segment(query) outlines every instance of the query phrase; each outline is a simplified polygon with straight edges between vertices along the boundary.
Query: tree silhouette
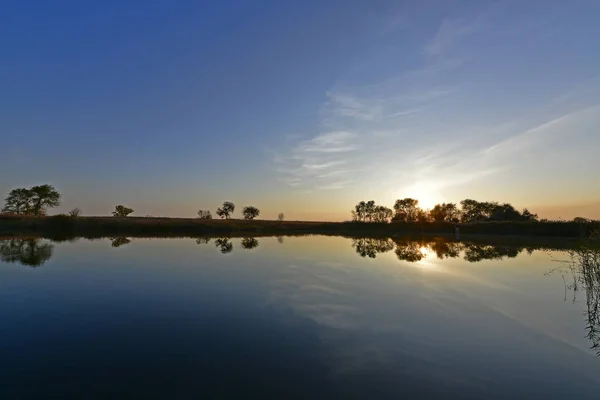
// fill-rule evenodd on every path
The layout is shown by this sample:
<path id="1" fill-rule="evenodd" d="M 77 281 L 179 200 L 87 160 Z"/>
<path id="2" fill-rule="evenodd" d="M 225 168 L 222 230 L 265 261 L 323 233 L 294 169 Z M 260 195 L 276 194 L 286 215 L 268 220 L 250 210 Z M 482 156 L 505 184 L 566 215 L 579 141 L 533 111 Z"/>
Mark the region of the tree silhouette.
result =
<path id="1" fill-rule="evenodd" d="M 235 209 L 235 207 L 234 203 L 227 201 L 226 200 L 221 208 L 218 208 L 216 214 L 223 219 L 223 218 L 228 219 L 230 218 L 233 213 Z"/>
<path id="2" fill-rule="evenodd" d="M 0 240 L 0 259 L 2 262 L 13 263 L 19 263 L 26 266 L 37 267 L 42 265 L 52 257 L 54 245 L 48 243 L 44 243 L 37 239 L 11 239 L 7 240 Z"/>
<path id="3" fill-rule="evenodd" d="M 210 211 L 211 210 L 199 210 L 197 214 L 199 219 L 209 220 L 212 219 L 212 215 Z"/>
<path id="4" fill-rule="evenodd" d="M 44 185 L 34 186 L 29 189 L 23 188 L 13 189 L 9 194 L 5 200 L 5 206 L 2 211 L 16 214 L 35 215 L 35 216 L 46 215 L 47 209 L 60 205 L 60 201 L 61 195 L 53 186 L 46 184 Z"/>
<path id="5" fill-rule="evenodd" d="M 260 215 L 260 210 L 257 208 L 253 206 L 247 206 L 243 208 L 243 212 L 242 213 L 244 217 L 244 219 L 249 220 L 251 220 L 255 218 Z"/>
<path id="6" fill-rule="evenodd" d="M 460 211 L 456 204 L 452 203 L 443 203 L 441 204 L 437 204 L 431 209 L 430 214 L 431 219 L 435 222 L 442 222 L 455 223 L 459 222 L 460 218 Z"/>
<path id="7" fill-rule="evenodd" d="M 352 212 L 352 217 L 353 221 L 360 222 L 387 222 L 391 218 L 392 214 L 392 210 L 384 206 L 376 205 L 375 201 L 371 200 L 366 202 L 362 201 L 357 204 Z"/>
<path id="8" fill-rule="evenodd" d="M 247 249 L 253 249 L 259 246 L 259 241 L 255 238 L 252 237 L 242 238 L 241 244 L 242 248 Z"/>
<path id="9" fill-rule="evenodd" d="M 419 213 L 418 200 L 410 198 L 406 198 L 404 199 L 396 201 L 393 207 L 395 212 L 393 219 L 394 221 L 409 222 L 416 222 L 418 218 Z"/>
<path id="10" fill-rule="evenodd" d="M 134 212 L 134 210 L 130 208 L 126 207 L 122 205 L 119 205 L 115 207 L 115 211 L 112 212 L 113 216 L 118 217 L 126 217 L 130 214 Z"/>
<path id="11" fill-rule="evenodd" d="M 29 189 L 21 188 L 13 189 L 5 199 L 5 205 L 2 211 L 4 212 L 16 214 L 29 214 L 30 198 L 31 197 Z"/>
<path id="12" fill-rule="evenodd" d="M 375 222 L 383 223 L 384 222 L 388 222 L 392 218 L 393 212 L 391 209 L 384 206 L 375 206 L 374 209 L 372 220 Z"/>
<path id="13" fill-rule="evenodd" d="M 282 222 L 283 220 L 284 222 L 285 217 L 284 213 L 279 213 L 278 216 L 278 221 Z"/>

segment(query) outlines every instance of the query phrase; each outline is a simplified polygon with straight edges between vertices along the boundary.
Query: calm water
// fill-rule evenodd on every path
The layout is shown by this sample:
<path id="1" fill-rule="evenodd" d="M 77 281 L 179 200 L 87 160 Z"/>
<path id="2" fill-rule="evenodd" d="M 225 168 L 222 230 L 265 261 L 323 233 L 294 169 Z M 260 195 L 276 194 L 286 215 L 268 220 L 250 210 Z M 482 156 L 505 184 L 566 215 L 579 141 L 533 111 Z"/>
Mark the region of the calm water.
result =
<path id="1" fill-rule="evenodd" d="M 1 241 L 0 274 L 0 398 L 134 397 L 141 398 L 260 397 L 417 398 L 481 399 L 554 398 L 599 399 L 600 388 L 600 359 L 592 347 L 596 342 L 584 290 L 573 291 L 570 274 L 548 272 L 559 265 L 552 258 L 568 258 L 564 253 L 438 242 L 429 243 L 377 240 L 354 241 L 331 237 L 221 239 L 217 240 L 171 239 L 111 239 L 65 243 L 25 240 Z"/>

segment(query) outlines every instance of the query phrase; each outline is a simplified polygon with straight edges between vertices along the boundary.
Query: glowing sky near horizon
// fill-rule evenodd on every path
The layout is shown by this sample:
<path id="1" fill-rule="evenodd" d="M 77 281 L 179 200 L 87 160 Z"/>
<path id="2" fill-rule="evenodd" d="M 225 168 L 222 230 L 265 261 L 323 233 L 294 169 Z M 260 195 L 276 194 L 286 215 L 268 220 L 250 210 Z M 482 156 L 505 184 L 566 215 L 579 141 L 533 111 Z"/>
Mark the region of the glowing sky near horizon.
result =
<path id="1" fill-rule="evenodd" d="M 396 198 L 415 197 L 427 208 L 444 201 L 457 202 L 465 198 L 510 202 L 550 218 L 584 216 L 600 218 L 600 166 L 597 160 L 600 147 L 600 53 L 598 49 L 600 2 L 592 0 L 466 1 L 233 1 L 214 2 L 153 0 L 142 3 L 112 1 L 89 4 L 77 1 L 41 2 L 34 7 L 19 1 L 4 2 L 0 14 L 0 141 L 0 193 L 16 187 L 50 182 L 64 194 L 61 212 L 78 206 L 87 215 L 106 215 L 119 203 L 136 209 L 135 215 L 194 216 L 199 208 L 215 209 L 223 200 L 256 205 L 268 219 L 283 211 L 288 219 L 347 219 L 352 206 L 363 199 L 391 206 Z"/>

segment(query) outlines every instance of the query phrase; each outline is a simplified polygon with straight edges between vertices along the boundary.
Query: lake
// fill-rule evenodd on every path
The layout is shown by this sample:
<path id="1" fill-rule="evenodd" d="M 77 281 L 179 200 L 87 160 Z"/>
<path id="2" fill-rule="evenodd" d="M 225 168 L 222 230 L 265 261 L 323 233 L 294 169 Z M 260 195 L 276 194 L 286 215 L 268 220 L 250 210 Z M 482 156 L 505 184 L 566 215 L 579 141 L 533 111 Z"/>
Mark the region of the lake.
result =
<path id="1" fill-rule="evenodd" d="M 570 258 L 564 251 L 437 240 L 346 239 L 338 236 L 289 237 L 169 239 L 118 238 L 54 243 L 44 239 L 5 239 L 0 242 L 0 398 L 202 398 L 227 397 L 268 398 L 411 398 L 477 399 L 564 398 L 597 399 L 600 392 L 600 361 L 595 347 L 598 341 L 596 281 L 573 287 L 574 276 L 557 261 Z"/>

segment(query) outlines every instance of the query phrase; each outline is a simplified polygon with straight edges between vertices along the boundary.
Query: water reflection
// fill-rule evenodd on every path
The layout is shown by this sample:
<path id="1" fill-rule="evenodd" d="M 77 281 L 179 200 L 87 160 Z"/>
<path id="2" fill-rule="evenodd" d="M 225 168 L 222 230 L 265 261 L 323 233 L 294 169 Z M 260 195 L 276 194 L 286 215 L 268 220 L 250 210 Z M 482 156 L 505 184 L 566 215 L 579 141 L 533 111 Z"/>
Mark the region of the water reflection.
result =
<path id="1" fill-rule="evenodd" d="M 233 245 L 230 241 L 229 238 L 219 238 L 215 240 L 215 246 L 219 248 L 220 248 L 220 253 L 225 254 L 229 253 L 233 251 Z"/>
<path id="2" fill-rule="evenodd" d="M 396 243 L 396 248 L 395 253 L 398 259 L 402 261 L 412 262 L 416 262 L 421 260 L 426 257 L 426 245 L 417 241 L 411 241 L 398 240 Z"/>
<path id="3" fill-rule="evenodd" d="M 390 251 L 394 248 L 394 244 L 391 239 L 365 238 L 361 238 L 357 239 L 352 239 L 352 246 L 358 254 L 362 257 L 376 258 L 376 254 L 380 253 L 384 253 Z"/>
<path id="4" fill-rule="evenodd" d="M 441 239 L 430 240 L 428 241 L 397 238 L 393 240 L 386 239 L 361 238 L 352 240 L 352 245 L 356 252 L 362 257 L 376 258 L 377 253 L 384 253 L 393 250 L 400 261 L 413 262 L 418 262 L 433 254 L 439 259 L 450 258 L 459 258 L 463 253 L 463 259 L 468 262 L 478 262 L 484 260 L 500 260 L 506 258 L 516 258 L 526 247 L 518 247 L 498 245 L 478 244 L 466 242 L 452 241 Z M 527 248 L 528 254 L 533 252 L 534 248 Z"/>
<path id="5" fill-rule="evenodd" d="M 252 237 L 247 237 L 242 239 L 241 244 L 242 248 L 245 249 L 249 250 L 258 247 L 259 243 L 257 239 Z"/>
<path id="6" fill-rule="evenodd" d="M 111 246 L 117 248 L 124 245 L 131 243 L 131 240 L 125 237 L 114 237 L 108 239 L 111 240 Z"/>
<path id="7" fill-rule="evenodd" d="M 435 257 L 439 259 L 460 258 L 471 263 L 486 260 L 499 260 L 516 257 L 525 250 L 530 255 L 537 249 L 556 249 L 551 246 L 511 245 L 503 245 L 452 240 L 445 238 L 425 238 L 418 240 L 407 238 L 363 237 L 351 239 L 351 245 L 359 256 L 365 258 L 376 258 L 378 254 L 394 251 L 398 260 L 412 263 L 421 261 L 429 257 Z M 8 262 L 19 262 L 24 265 L 33 266 L 41 265 L 51 257 L 53 249 L 53 245 L 40 239 L 23 238 L 0 239 L 2 260 Z M 232 253 L 234 247 L 230 237 L 215 238 L 208 236 L 195 237 L 195 242 L 200 245 L 209 244 L 212 240 L 222 254 Z M 245 250 L 251 250 L 259 247 L 259 240 L 255 237 L 249 236 L 241 239 L 241 248 Z M 126 237 L 109 237 L 112 247 L 117 248 L 131 243 L 131 239 Z M 284 236 L 279 236 L 275 238 L 279 244 L 284 244 Z"/>
<path id="8" fill-rule="evenodd" d="M 200 237 L 196 239 L 196 243 L 199 244 L 208 244 L 213 239 L 210 237 Z"/>
<path id="9" fill-rule="evenodd" d="M 37 267 L 42 265 L 52 257 L 54 246 L 40 239 L 32 238 L 23 239 L 13 238 L 14 239 L 0 240 L 0 261 L 8 263 L 18 263 L 22 265 L 33 267 Z"/>

